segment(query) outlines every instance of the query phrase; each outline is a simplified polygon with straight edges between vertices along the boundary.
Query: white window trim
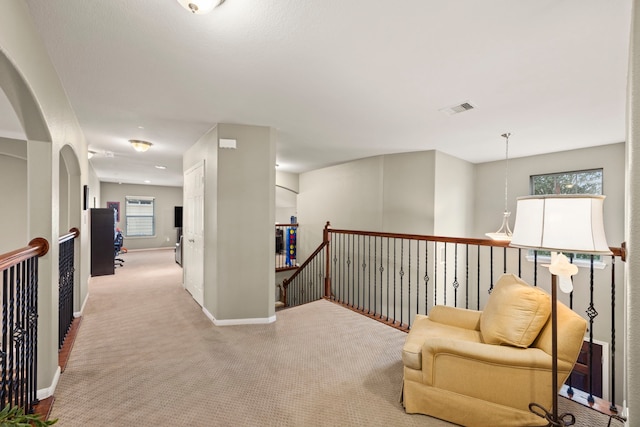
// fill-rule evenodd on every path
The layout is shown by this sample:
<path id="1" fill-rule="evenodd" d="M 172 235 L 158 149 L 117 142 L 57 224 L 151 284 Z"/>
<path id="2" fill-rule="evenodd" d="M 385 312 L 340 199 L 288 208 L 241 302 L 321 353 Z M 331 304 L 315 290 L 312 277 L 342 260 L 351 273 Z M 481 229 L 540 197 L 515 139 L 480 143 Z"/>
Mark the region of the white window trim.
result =
<path id="1" fill-rule="evenodd" d="M 591 264 L 591 260 L 579 259 L 574 258 L 572 263 L 580 268 L 590 268 Z M 538 264 L 551 264 L 551 257 L 546 255 L 538 255 L 537 260 Z M 593 263 L 594 269 L 601 270 L 605 268 L 607 264 L 601 260 L 594 260 Z M 534 255 L 529 252 L 525 256 L 527 260 L 532 263 L 536 260 Z"/>
<path id="2" fill-rule="evenodd" d="M 125 222 L 124 227 L 124 236 L 128 239 L 153 239 L 157 238 L 156 221 L 156 202 L 155 204 L 156 197 L 150 196 L 125 196 L 125 200 L 124 219 Z M 153 225 L 153 235 L 128 235 L 127 219 L 129 216 L 127 210 L 127 201 L 131 199 L 134 200 L 147 200 L 153 202 L 153 213 L 152 217 Z"/>

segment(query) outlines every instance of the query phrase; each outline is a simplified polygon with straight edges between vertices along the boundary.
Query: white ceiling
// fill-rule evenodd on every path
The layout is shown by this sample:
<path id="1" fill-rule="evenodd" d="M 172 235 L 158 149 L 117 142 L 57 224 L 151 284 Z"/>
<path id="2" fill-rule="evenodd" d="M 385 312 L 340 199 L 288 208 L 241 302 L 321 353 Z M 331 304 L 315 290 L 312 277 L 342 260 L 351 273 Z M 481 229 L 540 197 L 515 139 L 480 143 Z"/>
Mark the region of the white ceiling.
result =
<path id="1" fill-rule="evenodd" d="M 237 123 L 270 126 L 277 130 L 277 162 L 283 171 L 300 172 L 358 158 L 388 153 L 436 149 L 474 163 L 504 159 L 503 132 L 511 131 L 510 156 L 515 157 L 620 142 L 625 139 L 625 99 L 631 0 L 399 0 L 228 0 L 208 15 L 191 15 L 174 0 L 26 0 L 91 148 L 99 153 L 90 161 L 102 181 L 180 186 L 182 182 L 181 154 L 217 123 Z M 150 140 L 154 145 L 146 154 L 135 153 L 126 141 L 133 138 Z M 476 109 L 449 117 L 438 110 L 466 101 Z M 17 132 L 12 124 L 0 114 L 0 133 Z M 6 101 L 0 100 L 0 113 L 8 107 Z M 167 170 L 154 169 L 154 164 L 167 166 Z"/>

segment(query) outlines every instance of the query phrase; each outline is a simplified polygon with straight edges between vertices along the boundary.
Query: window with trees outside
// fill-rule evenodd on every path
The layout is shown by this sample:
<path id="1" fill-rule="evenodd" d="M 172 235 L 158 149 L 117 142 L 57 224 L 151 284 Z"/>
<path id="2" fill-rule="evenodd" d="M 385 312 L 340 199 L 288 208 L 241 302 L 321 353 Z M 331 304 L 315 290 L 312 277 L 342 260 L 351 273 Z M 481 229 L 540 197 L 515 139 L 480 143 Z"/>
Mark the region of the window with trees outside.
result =
<path id="1" fill-rule="evenodd" d="M 535 175 L 530 176 L 530 194 L 535 195 L 566 194 L 587 194 L 602 195 L 603 169 L 591 169 L 588 170 Z M 569 257 L 573 256 L 576 265 L 589 265 L 592 256 L 588 254 L 564 254 Z M 538 251 L 538 259 L 550 257 L 550 251 Z M 600 256 L 594 256 L 595 264 L 599 267 L 605 267 L 600 261 Z M 533 253 L 528 257 L 533 258 Z"/>
<path id="2" fill-rule="evenodd" d="M 155 222 L 154 203 L 155 199 L 153 197 L 125 196 L 125 233 L 127 237 L 153 237 L 155 234 Z"/>

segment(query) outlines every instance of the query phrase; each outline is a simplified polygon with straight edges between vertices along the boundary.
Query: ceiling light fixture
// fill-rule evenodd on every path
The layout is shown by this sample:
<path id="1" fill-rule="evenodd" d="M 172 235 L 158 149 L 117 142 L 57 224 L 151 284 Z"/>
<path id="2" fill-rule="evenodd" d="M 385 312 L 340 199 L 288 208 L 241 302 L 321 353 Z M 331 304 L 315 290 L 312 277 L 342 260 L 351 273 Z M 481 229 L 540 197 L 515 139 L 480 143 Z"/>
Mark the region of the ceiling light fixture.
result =
<path id="1" fill-rule="evenodd" d="M 211 12 L 215 8 L 223 3 L 226 0 L 178 0 L 178 3 L 187 10 L 195 14 L 205 14 Z"/>
<path id="2" fill-rule="evenodd" d="M 505 204 L 503 215 L 502 225 L 496 232 L 492 233 L 486 233 L 486 235 L 493 240 L 510 241 L 512 237 L 512 232 L 509 226 L 509 221 L 510 213 L 508 210 L 508 162 L 509 158 L 508 153 L 508 144 L 510 133 L 505 133 L 500 136 L 505 137 L 506 143 L 505 177 L 505 194 L 504 198 Z"/>
<path id="3" fill-rule="evenodd" d="M 155 168 L 160 170 L 164 170 L 168 168 L 167 167 L 162 165 L 156 165 Z"/>
<path id="4" fill-rule="evenodd" d="M 96 153 L 95 151 L 89 150 L 88 153 L 88 159 L 91 159 Z"/>
<path id="5" fill-rule="evenodd" d="M 141 152 L 146 152 L 152 145 L 152 143 L 146 141 L 140 140 L 129 140 L 130 143 L 136 151 Z"/>

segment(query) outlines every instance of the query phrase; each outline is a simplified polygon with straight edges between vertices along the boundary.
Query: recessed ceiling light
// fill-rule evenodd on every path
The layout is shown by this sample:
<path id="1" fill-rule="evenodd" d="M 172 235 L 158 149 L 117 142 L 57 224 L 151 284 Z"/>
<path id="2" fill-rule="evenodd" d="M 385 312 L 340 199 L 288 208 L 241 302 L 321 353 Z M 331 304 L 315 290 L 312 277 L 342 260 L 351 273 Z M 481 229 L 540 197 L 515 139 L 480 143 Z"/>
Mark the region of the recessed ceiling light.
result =
<path id="1" fill-rule="evenodd" d="M 158 169 L 163 170 L 167 169 L 167 167 L 162 165 L 155 165 L 155 168 Z"/>
<path id="2" fill-rule="evenodd" d="M 144 127 L 142 126 L 138 126 L 139 129 L 144 129 Z"/>
<path id="3" fill-rule="evenodd" d="M 148 184 L 152 182 L 149 180 L 146 180 L 143 182 Z"/>

